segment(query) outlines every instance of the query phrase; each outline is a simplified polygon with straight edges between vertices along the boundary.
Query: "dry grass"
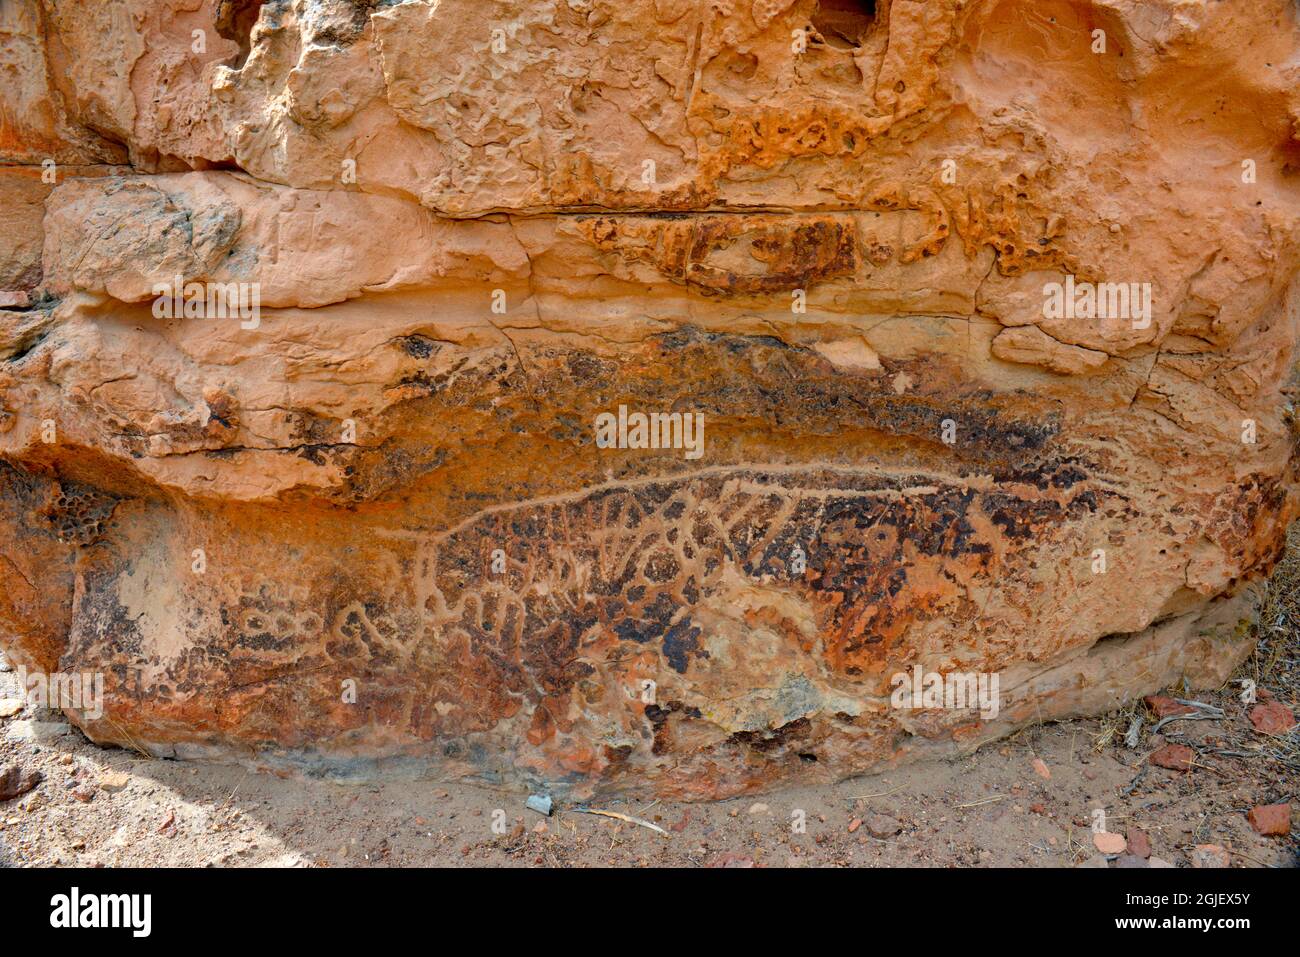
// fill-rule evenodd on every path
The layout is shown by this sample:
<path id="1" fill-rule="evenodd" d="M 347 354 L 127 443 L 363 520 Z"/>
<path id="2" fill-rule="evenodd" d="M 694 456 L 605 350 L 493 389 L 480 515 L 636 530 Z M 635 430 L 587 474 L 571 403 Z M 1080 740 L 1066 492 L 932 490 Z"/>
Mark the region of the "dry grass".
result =
<path id="1" fill-rule="evenodd" d="M 1294 706 L 1300 698 L 1300 521 L 1289 530 L 1287 551 L 1271 576 L 1256 626 L 1258 638 L 1256 649 L 1240 671 L 1239 676 L 1253 678 L 1258 686 L 1267 687 L 1280 699 Z M 1266 756 L 1294 771 L 1300 771 L 1300 728 L 1274 739 L 1265 749 Z"/>
<path id="2" fill-rule="evenodd" d="M 1254 653 L 1245 665 L 1244 676 L 1253 678 L 1257 684 L 1273 686 L 1284 698 L 1295 699 L 1296 683 L 1300 678 L 1297 667 L 1300 662 L 1300 522 L 1290 528 L 1287 552 L 1273 572 L 1261 609 L 1257 626 L 1259 642 Z"/>

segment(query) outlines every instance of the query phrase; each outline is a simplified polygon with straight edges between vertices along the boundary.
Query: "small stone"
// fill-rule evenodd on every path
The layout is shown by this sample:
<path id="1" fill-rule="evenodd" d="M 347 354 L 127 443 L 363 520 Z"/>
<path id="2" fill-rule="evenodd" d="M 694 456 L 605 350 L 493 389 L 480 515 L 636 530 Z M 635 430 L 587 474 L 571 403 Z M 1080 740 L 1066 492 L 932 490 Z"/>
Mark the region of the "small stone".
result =
<path id="1" fill-rule="evenodd" d="M 25 702 L 20 698 L 15 698 L 7 697 L 5 698 L 0 698 L 0 718 L 9 718 L 21 712 L 25 706 Z"/>
<path id="2" fill-rule="evenodd" d="M 756 803 L 749 806 L 748 813 L 751 815 L 766 814 L 769 810 L 769 805 L 762 803 Z"/>
<path id="3" fill-rule="evenodd" d="M 1035 803 L 1030 805 L 1029 810 L 1034 813 L 1045 817 L 1048 813 L 1046 806 L 1042 803 Z"/>
<path id="4" fill-rule="evenodd" d="M 1161 858 L 1152 856 L 1148 861 L 1149 868 L 1176 868 L 1176 865 Z"/>
<path id="5" fill-rule="evenodd" d="M 1123 835 L 1107 832 L 1093 832 L 1093 843 L 1100 852 L 1106 855 L 1111 856 L 1123 854 L 1127 847 L 1127 841 Z"/>
<path id="6" fill-rule="evenodd" d="M 44 778 L 40 771 L 27 771 L 17 764 L 6 767 L 0 774 L 0 801 L 6 801 L 22 795 L 34 789 Z"/>
<path id="7" fill-rule="evenodd" d="M 1222 846 L 1211 844 L 1203 844 L 1195 847 L 1190 855 L 1192 866 L 1199 869 L 1218 868 L 1226 868 L 1230 866 L 1230 858 L 1228 853 Z"/>
<path id="8" fill-rule="evenodd" d="M 1291 730 L 1296 724 L 1296 720 L 1292 712 L 1283 703 L 1273 701 L 1257 705 L 1248 713 L 1253 726 L 1258 732 L 1273 735 L 1283 734 Z"/>
<path id="9" fill-rule="evenodd" d="M 1158 719 L 1172 716 L 1192 713 L 1197 710 L 1193 707 L 1181 704 L 1174 699 L 1166 696 L 1156 695 L 1144 697 L 1144 701 Z"/>
<path id="10" fill-rule="evenodd" d="M 1151 764 L 1170 769 L 1184 771 L 1189 771 L 1195 759 L 1195 753 L 1189 746 L 1178 744 L 1166 746 L 1152 753 L 1149 759 Z"/>
<path id="11" fill-rule="evenodd" d="M 1046 763 L 1039 758 L 1034 758 L 1032 764 L 1033 769 L 1037 775 L 1046 780 L 1050 780 L 1051 776 L 1051 772 Z"/>
<path id="12" fill-rule="evenodd" d="M 533 794 L 525 801 L 525 807 L 536 812 L 549 817 L 552 813 L 553 805 L 552 798 L 548 795 L 539 795 Z"/>
<path id="13" fill-rule="evenodd" d="M 111 793 L 123 790 L 130 782 L 130 777 L 127 773 L 118 771 L 107 770 L 100 773 L 98 780 L 99 787 L 103 790 Z"/>
<path id="14" fill-rule="evenodd" d="M 546 821 L 539 821 L 532 829 L 534 834 L 545 834 L 548 830 L 548 826 Z"/>
<path id="15" fill-rule="evenodd" d="M 1128 848 L 1131 853 L 1142 858 L 1151 858 L 1152 849 L 1149 838 L 1144 831 L 1134 825 L 1127 829 L 1126 835 Z"/>
<path id="16" fill-rule="evenodd" d="M 885 839 L 896 835 L 901 832 L 902 826 L 900 822 L 886 815 L 880 814 L 870 814 L 864 820 L 867 832 L 878 839 Z"/>
<path id="17" fill-rule="evenodd" d="M 79 788 L 72 791 L 72 797 L 83 803 L 89 803 L 94 800 L 95 793 L 87 788 Z"/>
<path id="18" fill-rule="evenodd" d="M 856 832 L 863 823 L 860 818 L 854 818 L 849 824 L 847 829 L 849 834 Z"/>
<path id="19" fill-rule="evenodd" d="M 1085 767 L 1082 771 L 1082 776 L 1089 781 L 1093 781 L 1097 778 L 1098 774 L 1093 768 Z"/>
<path id="20" fill-rule="evenodd" d="M 1145 868 L 1149 867 L 1149 863 L 1147 859 L 1133 854 L 1123 854 L 1116 861 L 1116 867 L 1124 869 Z"/>
<path id="21" fill-rule="evenodd" d="M 1257 806 L 1251 809 L 1247 816 L 1252 828 L 1262 836 L 1284 836 L 1290 833 L 1290 822 L 1291 808 L 1289 803 L 1284 803 L 1275 805 Z"/>

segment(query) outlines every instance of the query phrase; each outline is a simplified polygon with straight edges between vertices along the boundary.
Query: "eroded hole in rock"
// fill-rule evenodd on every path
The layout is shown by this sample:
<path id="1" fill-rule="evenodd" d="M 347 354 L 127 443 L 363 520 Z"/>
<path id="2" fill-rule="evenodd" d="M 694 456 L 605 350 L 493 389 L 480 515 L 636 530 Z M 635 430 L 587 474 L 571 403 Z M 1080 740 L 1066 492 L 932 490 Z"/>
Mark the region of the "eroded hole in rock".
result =
<path id="1" fill-rule="evenodd" d="M 821 0 L 812 17 L 812 24 L 829 46 L 838 49 L 852 49 L 860 46 L 875 19 L 876 11 L 876 0 Z"/>
<path id="2" fill-rule="evenodd" d="M 239 46 L 239 53 L 230 65 L 236 69 L 242 68 L 251 51 L 251 33 L 260 15 L 264 0 L 218 0 L 215 18 L 215 26 L 219 35 L 227 39 L 235 41 Z"/>

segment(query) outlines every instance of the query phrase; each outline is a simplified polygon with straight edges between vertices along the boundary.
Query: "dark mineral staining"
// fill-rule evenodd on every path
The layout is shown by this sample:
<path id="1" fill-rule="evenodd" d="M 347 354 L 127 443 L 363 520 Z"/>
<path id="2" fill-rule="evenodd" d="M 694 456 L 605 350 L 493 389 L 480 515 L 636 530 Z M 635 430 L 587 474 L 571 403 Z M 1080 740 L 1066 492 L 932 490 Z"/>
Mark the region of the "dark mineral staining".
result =
<path id="1" fill-rule="evenodd" d="M 118 499 L 92 486 L 63 479 L 57 485 L 57 491 L 52 499 L 40 512 L 46 519 L 60 540 L 79 545 L 87 545 L 101 538 L 118 503 Z"/>
<path id="2" fill-rule="evenodd" d="M 699 645 L 701 629 L 693 625 L 689 618 L 671 627 L 663 639 L 663 653 L 670 666 L 680 674 L 685 674 L 691 657 L 704 654 Z"/>

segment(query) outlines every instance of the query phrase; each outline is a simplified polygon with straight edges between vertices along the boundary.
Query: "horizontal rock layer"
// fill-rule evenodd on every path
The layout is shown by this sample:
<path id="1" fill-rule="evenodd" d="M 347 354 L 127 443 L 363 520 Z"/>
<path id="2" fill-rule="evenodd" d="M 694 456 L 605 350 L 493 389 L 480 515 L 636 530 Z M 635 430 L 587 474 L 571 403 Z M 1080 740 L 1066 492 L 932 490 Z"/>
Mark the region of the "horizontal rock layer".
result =
<path id="1" fill-rule="evenodd" d="M 790 779 L 834 779 L 915 756 L 954 754 L 1041 719 L 1105 710 L 1178 680 L 1217 684 L 1250 649 L 1251 583 L 1269 571 L 1298 508 L 1293 397 L 1300 213 L 1300 23 L 1285 0 L 823 0 L 553 2 L 16 0 L 0 9 L 7 93 L 0 138 L 0 643 L 27 669 L 105 675 L 103 710 L 70 709 L 90 737 L 163 754 L 239 756 L 335 771 L 386 758 L 493 781 L 716 798 Z M 997 674 L 998 713 L 894 706 L 894 676 L 922 672 Z M 603 448 L 597 424 L 620 410 L 698 420 L 695 447 Z M 202 319 L 158 292 L 176 281 L 256 294 L 256 310 Z M 1049 288 L 1131 287 L 1127 312 L 1099 319 L 1051 309 Z"/>

